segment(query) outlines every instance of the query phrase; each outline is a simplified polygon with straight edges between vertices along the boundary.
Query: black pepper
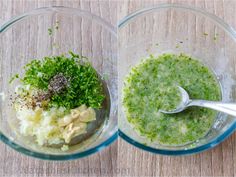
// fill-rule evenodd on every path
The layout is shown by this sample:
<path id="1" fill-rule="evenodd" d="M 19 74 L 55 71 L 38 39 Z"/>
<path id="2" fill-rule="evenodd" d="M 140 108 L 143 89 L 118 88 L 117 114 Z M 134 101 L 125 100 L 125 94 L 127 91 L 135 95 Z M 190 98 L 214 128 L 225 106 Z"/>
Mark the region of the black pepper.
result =
<path id="1" fill-rule="evenodd" d="M 65 90 L 65 89 L 68 85 L 68 81 L 66 77 L 61 73 L 59 73 L 55 75 L 50 81 L 48 87 L 49 92 L 56 93 L 60 93 Z"/>

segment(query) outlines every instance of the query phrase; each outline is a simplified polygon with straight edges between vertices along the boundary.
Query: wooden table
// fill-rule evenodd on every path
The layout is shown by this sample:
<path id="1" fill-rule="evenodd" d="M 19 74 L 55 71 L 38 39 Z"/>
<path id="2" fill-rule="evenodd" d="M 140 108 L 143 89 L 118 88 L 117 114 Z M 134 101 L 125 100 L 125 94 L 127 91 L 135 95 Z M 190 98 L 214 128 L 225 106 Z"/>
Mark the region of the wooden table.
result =
<path id="1" fill-rule="evenodd" d="M 23 155 L 15 151 L 1 142 L 0 145 L 0 177 L 7 176 L 5 177 L 14 176 L 22 177 L 51 176 L 53 177 L 58 176 L 64 176 L 68 177 L 73 176 L 114 176 L 113 172 L 117 167 L 117 151 L 118 143 L 116 142 L 111 145 L 111 146 L 100 152 L 92 155 L 87 158 L 71 161 L 53 162 L 36 159 Z M 0 24 L 9 19 L 24 12 L 26 12 L 36 8 L 48 6 L 64 6 L 77 8 L 89 11 L 105 19 L 112 24 L 116 26 L 117 18 L 116 7 L 116 3 L 103 2 L 71 1 L 48 1 L 40 0 L 26 1 L 20 0 L 10 1 L 0 0 Z"/>
<path id="2" fill-rule="evenodd" d="M 156 155 L 143 151 L 133 146 L 120 139 L 109 147 L 98 153 L 82 159 L 72 161 L 56 162 L 44 161 L 25 156 L 13 150 L 0 142 L 0 177 L 5 176 L 20 176 L 24 177 L 29 176 L 78 176 L 236 176 L 236 133 L 221 144 L 213 149 L 196 155 L 179 157 L 172 157 Z M 48 1 L 40 0 L 28 1 L 18 0 L 12 1 L 0 0 L 0 24 L 12 17 L 35 8 L 56 5 L 62 5 L 70 7 L 74 7 L 90 11 L 104 18 L 115 26 L 117 22 L 117 14 L 119 19 L 140 8 L 164 2 L 172 3 L 176 2 L 189 4 L 204 8 L 208 11 L 222 18 L 236 29 L 236 2 L 230 1 L 199 0 L 193 1 L 192 0 L 186 1 L 167 0 L 159 1 L 155 0 L 131 1 L 99 1 L 78 1 L 72 0 L 66 1 Z"/>
<path id="3" fill-rule="evenodd" d="M 142 151 L 139 149 L 128 144 L 123 140 L 119 140 L 118 145 L 118 165 L 120 169 L 125 168 L 129 169 L 129 175 L 134 176 L 236 176 L 236 133 L 221 144 L 213 149 L 196 155 L 179 157 L 172 157 L 156 155 L 146 152 Z M 191 0 L 185 1 L 171 0 L 155 1 L 157 0 L 150 1 L 144 0 L 146 1 L 131 1 L 119 4 L 118 13 L 118 19 L 122 18 L 128 14 L 138 9 L 160 3 L 180 3 L 187 4 L 202 8 L 209 12 L 213 13 L 222 18 L 229 24 L 236 28 L 236 10 L 236 2 L 232 1 L 227 1 L 199 0 Z"/>

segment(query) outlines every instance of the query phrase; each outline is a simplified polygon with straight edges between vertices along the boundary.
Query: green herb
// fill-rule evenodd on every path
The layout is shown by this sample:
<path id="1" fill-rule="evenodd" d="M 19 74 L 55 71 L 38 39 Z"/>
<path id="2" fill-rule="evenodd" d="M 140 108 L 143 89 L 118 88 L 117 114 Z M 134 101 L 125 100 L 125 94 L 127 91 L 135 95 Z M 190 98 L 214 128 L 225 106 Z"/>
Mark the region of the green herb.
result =
<path id="1" fill-rule="evenodd" d="M 60 47 L 57 43 L 53 43 L 52 45 L 55 49 L 59 49 Z"/>
<path id="2" fill-rule="evenodd" d="M 50 36 L 54 33 L 52 32 L 59 29 L 59 21 L 56 21 L 55 25 L 51 28 L 48 28 L 48 33 Z"/>
<path id="3" fill-rule="evenodd" d="M 16 79 L 19 78 L 19 74 L 14 74 L 16 75 L 13 75 L 9 81 L 9 85 L 10 84 Z"/>
<path id="4" fill-rule="evenodd" d="M 204 32 L 203 34 L 204 36 L 208 36 L 208 33 Z"/>
<path id="5" fill-rule="evenodd" d="M 68 57 L 62 55 L 58 56 L 46 57 L 41 60 L 34 60 L 29 63 L 24 67 L 25 71 L 25 76 L 20 80 L 26 85 L 28 84 L 32 87 L 40 90 L 49 91 L 50 82 L 55 76 L 59 74 L 64 76 L 68 82 L 68 85 L 63 92 L 57 93 L 52 96 L 49 101 L 49 107 L 58 107 L 62 106 L 71 109 L 79 106 L 83 104 L 95 108 L 100 108 L 103 101 L 105 97 L 103 93 L 102 84 L 99 79 L 96 70 L 92 67 L 87 58 L 73 53 L 69 52 L 70 56 Z"/>
<path id="6" fill-rule="evenodd" d="M 55 29 L 58 30 L 59 28 L 59 21 L 56 21 Z"/>
<path id="7" fill-rule="evenodd" d="M 51 35 L 52 35 L 53 30 L 51 29 L 53 28 L 48 28 L 48 34 Z"/>
<path id="8" fill-rule="evenodd" d="M 213 39 L 215 42 L 218 38 L 219 34 L 217 33 L 216 33 Z"/>

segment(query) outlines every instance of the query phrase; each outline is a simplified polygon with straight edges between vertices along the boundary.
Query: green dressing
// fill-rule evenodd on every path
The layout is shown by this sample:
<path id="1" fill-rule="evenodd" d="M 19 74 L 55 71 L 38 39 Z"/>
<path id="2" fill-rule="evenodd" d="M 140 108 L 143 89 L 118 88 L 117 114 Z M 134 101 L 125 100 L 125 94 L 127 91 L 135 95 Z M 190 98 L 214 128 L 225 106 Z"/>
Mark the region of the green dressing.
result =
<path id="1" fill-rule="evenodd" d="M 219 85 L 212 71 L 197 60 L 183 54 L 178 55 L 172 54 L 163 54 L 157 58 L 153 56 L 151 56 L 132 69 L 125 81 L 125 85 L 123 91 L 123 103 L 127 119 L 141 135 L 152 141 L 167 145 L 180 145 L 197 140 L 205 135 L 210 129 L 216 117 L 217 112 L 209 109 L 197 107 L 192 107 L 178 114 L 164 114 L 159 112 L 160 109 L 169 110 L 173 109 L 178 105 L 181 100 L 180 94 L 176 86 L 178 85 L 184 88 L 189 94 L 190 98 L 194 99 L 217 100 L 221 100 L 221 94 Z"/>

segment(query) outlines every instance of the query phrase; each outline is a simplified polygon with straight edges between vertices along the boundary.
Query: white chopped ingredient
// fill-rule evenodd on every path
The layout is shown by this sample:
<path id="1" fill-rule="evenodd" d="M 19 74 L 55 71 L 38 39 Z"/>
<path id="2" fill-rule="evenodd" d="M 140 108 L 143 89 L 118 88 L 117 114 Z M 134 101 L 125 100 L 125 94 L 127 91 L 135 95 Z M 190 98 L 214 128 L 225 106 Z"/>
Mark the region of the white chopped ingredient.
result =
<path id="1" fill-rule="evenodd" d="M 39 107 L 34 108 L 36 109 L 29 108 L 26 106 L 22 106 L 24 101 L 20 100 L 14 104 L 16 111 L 16 116 L 20 121 L 20 133 L 25 136 L 31 136 L 35 137 L 38 144 L 42 146 L 46 144 L 57 144 L 70 143 L 71 139 L 76 136 L 86 133 L 87 123 L 92 121 L 96 119 L 96 115 L 93 108 L 88 108 L 84 105 L 81 106 L 75 109 L 71 110 L 69 114 L 66 114 L 66 109 L 62 107 L 58 108 L 52 108 L 48 110 L 44 110 Z"/>
<path id="2" fill-rule="evenodd" d="M 82 122 L 90 122 L 96 119 L 96 114 L 94 110 L 95 109 L 89 108 L 88 109 L 82 112 L 81 113 L 79 117 L 79 120 Z"/>

